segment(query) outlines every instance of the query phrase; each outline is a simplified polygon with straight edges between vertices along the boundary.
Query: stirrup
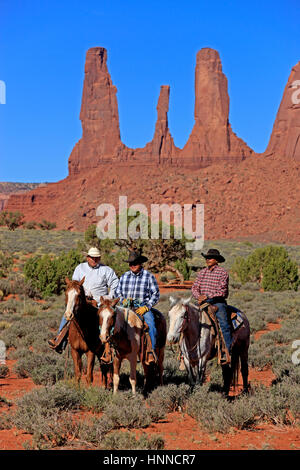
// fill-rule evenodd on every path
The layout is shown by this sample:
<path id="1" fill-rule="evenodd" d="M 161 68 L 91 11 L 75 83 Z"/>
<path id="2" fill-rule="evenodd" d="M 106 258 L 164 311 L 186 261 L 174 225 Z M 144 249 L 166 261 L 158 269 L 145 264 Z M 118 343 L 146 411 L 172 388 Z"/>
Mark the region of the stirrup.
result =
<path id="1" fill-rule="evenodd" d="M 185 371 L 186 368 L 185 367 L 184 359 L 181 355 L 180 359 L 179 370 L 184 371 Z"/>
<path id="2" fill-rule="evenodd" d="M 151 365 L 149 364 L 153 363 L 157 364 L 158 361 L 156 353 L 152 350 L 147 352 L 146 353 L 146 359 L 145 364 L 147 365 Z"/>

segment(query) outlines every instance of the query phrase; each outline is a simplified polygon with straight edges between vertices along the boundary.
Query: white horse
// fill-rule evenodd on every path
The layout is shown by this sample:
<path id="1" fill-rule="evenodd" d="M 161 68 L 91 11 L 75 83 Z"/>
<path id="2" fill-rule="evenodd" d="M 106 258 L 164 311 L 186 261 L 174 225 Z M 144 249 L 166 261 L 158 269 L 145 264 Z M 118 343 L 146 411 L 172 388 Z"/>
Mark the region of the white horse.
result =
<path id="1" fill-rule="evenodd" d="M 207 361 L 216 356 L 215 340 L 215 336 L 212 322 L 204 310 L 200 311 L 196 305 L 190 303 L 191 297 L 187 299 L 181 299 L 170 297 L 170 305 L 169 318 L 170 322 L 167 337 L 167 341 L 171 344 L 179 343 L 187 372 L 189 381 L 191 385 L 202 384 L 204 380 Z M 224 388 L 225 395 L 228 395 L 230 386 L 233 380 L 237 378 L 239 367 L 239 358 L 241 361 L 241 369 L 244 391 L 248 391 L 248 351 L 250 339 L 250 330 L 249 323 L 245 315 L 241 312 L 243 319 L 243 325 L 233 333 L 233 341 L 231 361 L 231 365 L 222 365 Z"/>

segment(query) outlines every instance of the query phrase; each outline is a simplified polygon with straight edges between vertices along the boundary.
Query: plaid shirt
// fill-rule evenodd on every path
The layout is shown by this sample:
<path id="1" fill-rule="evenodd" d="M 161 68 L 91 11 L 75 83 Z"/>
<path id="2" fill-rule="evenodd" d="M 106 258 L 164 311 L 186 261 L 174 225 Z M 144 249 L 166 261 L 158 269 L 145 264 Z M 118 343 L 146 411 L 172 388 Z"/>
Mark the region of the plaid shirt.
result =
<path id="1" fill-rule="evenodd" d="M 138 301 L 142 304 L 147 306 L 149 310 L 159 301 L 160 295 L 158 285 L 154 275 L 153 275 L 143 268 L 136 275 L 132 271 L 128 271 L 120 277 L 119 283 L 114 295 L 120 298 L 120 302 L 127 298 L 131 298 Z"/>
<path id="2" fill-rule="evenodd" d="M 228 298 L 228 292 L 229 276 L 226 270 L 218 265 L 215 265 L 211 270 L 207 267 L 203 268 L 198 274 L 195 282 L 192 287 L 192 293 L 197 300 L 200 295 L 205 295 L 209 298 L 217 297 L 221 297 Z"/>

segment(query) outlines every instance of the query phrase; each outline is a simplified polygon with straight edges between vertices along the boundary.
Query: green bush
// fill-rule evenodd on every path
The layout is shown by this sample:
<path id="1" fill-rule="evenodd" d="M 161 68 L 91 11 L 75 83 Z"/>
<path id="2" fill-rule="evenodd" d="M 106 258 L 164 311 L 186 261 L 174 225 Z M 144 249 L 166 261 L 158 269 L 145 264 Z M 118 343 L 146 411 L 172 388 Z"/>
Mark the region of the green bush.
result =
<path id="1" fill-rule="evenodd" d="M 13 258 L 11 255 L 0 250 L 0 278 L 5 277 L 8 275 L 9 270 L 13 264 Z"/>
<path id="2" fill-rule="evenodd" d="M 36 255 L 28 259 L 24 266 L 24 273 L 26 281 L 30 281 L 32 286 L 40 291 L 44 298 L 45 297 L 55 294 L 59 295 L 65 287 L 65 278 L 70 277 L 71 278 L 75 268 L 82 260 L 82 254 L 78 251 L 73 249 L 66 253 L 63 253 L 59 256 L 54 258 L 47 254 L 42 256 Z"/>
<path id="3" fill-rule="evenodd" d="M 247 282 L 258 282 L 264 290 L 280 291 L 287 290 L 297 290 L 300 282 L 297 264 L 290 259 L 287 250 L 283 247 L 270 245 L 262 248 L 258 248 L 251 254 L 247 258 L 237 257 L 232 266 L 232 272 L 243 284 Z"/>
<path id="4" fill-rule="evenodd" d="M 51 230 L 57 227 L 55 222 L 51 222 L 44 219 L 43 218 L 42 222 L 41 222 L 37 224 L 40 229 L 45 230 Z M 33 228 L 32 226 L 31 228 Z"/>
<path id="5" fill-rule="evenodd" d="M 0 215 L 0 225 L 3 226 L 7 226 L 9 230 L 13 231 L 23 223 L 23 221 L 24 215 L 19 212 L 20 211 L 14 212 L 2 211 Z"/>

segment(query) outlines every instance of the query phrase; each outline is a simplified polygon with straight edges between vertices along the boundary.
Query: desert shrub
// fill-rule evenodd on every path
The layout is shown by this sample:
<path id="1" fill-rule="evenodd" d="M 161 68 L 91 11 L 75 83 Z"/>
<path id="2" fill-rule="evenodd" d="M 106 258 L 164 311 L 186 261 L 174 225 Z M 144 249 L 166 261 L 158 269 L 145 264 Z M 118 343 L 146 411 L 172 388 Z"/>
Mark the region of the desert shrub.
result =
<path id="1" fill-rule="evenodd" d="M 149 426 L 151 422 L 151 413 L 146 407 L 142 396 L 136 395 L 137 396 L 132 396 L 131 392 L 122 392 L 112 398 L 104 410 L 106 417 L 107 415 L 113 424 L 114 429 L 122 427 L 131 428 L 141 428 Z"/>
<path id="2" fill-rule="evenodd" d="M 166 413 L 174 411 L 182 410 L 185 405 L 187 400 L 190 395 L 191 391 L 190 386 L 186 384 L 182 384 L 178 386 L 173 384 L 172 384 L 161 387 L 159 387 L 153 391 L 147 400 L 150 409 L 154 410 L 159 409 L 162 416 L 161 417 L 157 416 L 159 419 L 163 418 Z"/>
<path id="3" fill-rule="evenodd" d="M 3 226 L 7 226 L 9 230 L 14 230 L 18 227 L 22 225 L 23 221 L 24 215 L 19 212 L 20 211 L 14 212 L 6 211 L 2 211 L 0 215 L 0 225 Z"/>
<path id="4" fill-rule="evenodd" d="M 174 264 L 174 266 L 182 275 L 185 281 L 190 279 L 191 271 L 191 267 L 190 267 L 185 259 L 178 259 Z"/>
<path id="5" fill-rule="evenodd" d="M 100 449 L 119 450 L 160 450 L 164 449 L 164 439 L 160 436 L 147 436 L 144 432 L 141 437 L 137 438 L 133 434 L 129 432 L 113 431 L 104 437 L 104 438 L 100 445 Z"/>
<path id="6" fill-rule="evenodd" d="M 0 277 L 6 277 L 8 274 L 9 270 L 13 264 L 13 257 L 8 253 L 1 250 L 0 251 Z"/>
<path id="7" fill-rule="evenodd" d="M 82 403 L 81 401 L 83 407 L 94 412 L 99 412 L 103 411 L 111 400 L 112 396 L 111 392 L 100 387 L 93 386 L 88 388 L 84 389 L 82 397 Z"/>
<path id="8" fill-rule="evenodd" d="M 58 379 L 63 377 L 64 371 L 62 361 L 58 362 L 56 357 L 54 355 L 46 354 L 39 354 L 32 352 L 28 350 L 27 355 L 25 351 L 24 357 L 19 358 L 17 363 L 14 368 L 15 371 L 18 377 L 27 377 L 31 376 L 35 384 L 40 384 L 55 383 Z"/>
<path id="9" fill-rule="evenodd" d="M 28 221 L 23 224 L 23 227 L 24 229 L 33 230 L 37 228 L 37 222 L 33 221 Z"/>
<path id="10" fill-rule="evenodd" d="M 52 385 L 64 378 L 64 371 L 63 367 L 59 367 L 55 364 L 43 364 L 43 365 L 36 367 L 32 370 L 30 375 L 33 381 L 36 385 Z"/>
<path id="11" fill-rule="evenodd" d="M 277 386 L 273 386 L 268 389 L 267 387 L 260 386 L 256 391 L 254 396 L 256 411 L 260 418 L 270 422 L 275 425 L 278 424 L 289 425 L 294 423 L 291 419 L 289 411 L 289 396 L 286 392 L 287 390 Z M 298 396 L 299 399 L 299 393 Z"/>
<path id="12" fill-rule="evenodd" d="M 62 253 L 59 257 L 54 258 L 49 255 L 40 256 L 36 255 L 28 259 L 24 266 L 24 274 L 27 281 L 31 281 L 32 285 L 40 291 L 44 297 L 54 294 L 60 294 L 65 287 L 65 277 L 72 277 L 75 268 L 82 260 L 82 254 L 74 249 L 66 253 Z"/>
<path id="13" fill-rule="evenodd" d="M 4 378 L 8 376 L 9 372 L 9 368 L 4 364 L 0 364 L 0 378 Z"/>
<path id="14" fill-rule="evenodd" d="M 263 289 L 275 291 L 292 290 L 297 290 L 300 282 L 298 272 L 298 265 L 290 259 L 287 250 L 283 247 L 270 245 L 262 248 L 258 248 L 250 255 L 246 258 L 238 257 L 233 264 L 231 269 L 233 274 L 243 283 L 250 282 L 258 282 Z"/>
<path id="15" fill-rule="evenodd" d="M 225 401 L 222 395 L 211 390 L 209 385 L 205 385 L 201 387 L 196 387 L 194 392 L 187 401 L 187 413 L 196 419 L 200 424 L 202 428 L 210 432 L 219 432 L 226 433 L 233 427 L 239 429 L 245 429 L 253 427 L 257 420 L 257 409 L 254 400 L 249 397 L 241 397 L 232 402 Z"/>
<path id="16" fill-rule="evenodd" d="M 40 229 L 45 230 L 51 230 L 57 227 L 55 222 L 51 222 L 44 219 L 41 222 L 37 223 L 37 225 Z"/>
<path id="17" fill-rule="evenodd" d="M 93 416 L 92 418 L 85 422 L 81 424 L 79 439 L 82 441 L 87 442 L 91 444 L 96 447 L 100 446 L 103 439 L 105 435 L 113 429 L 113 424 L 109 417 L 105 416 L 101 416 L 100 418 Z"/>

